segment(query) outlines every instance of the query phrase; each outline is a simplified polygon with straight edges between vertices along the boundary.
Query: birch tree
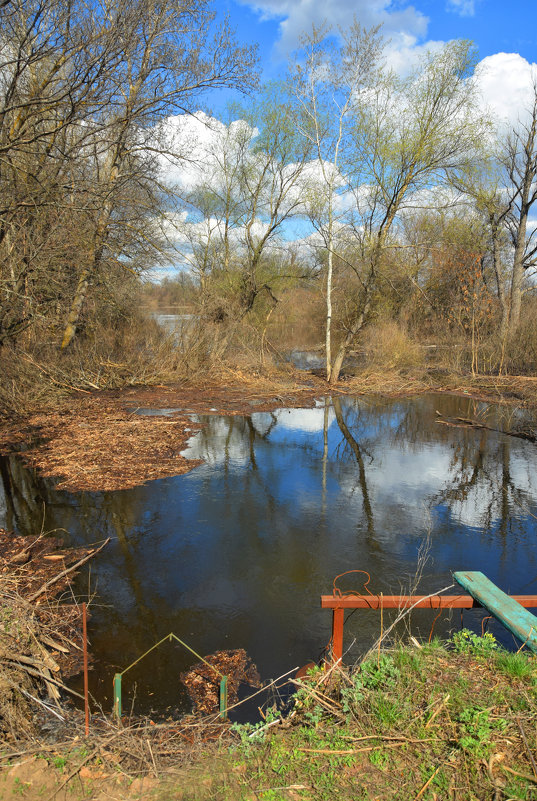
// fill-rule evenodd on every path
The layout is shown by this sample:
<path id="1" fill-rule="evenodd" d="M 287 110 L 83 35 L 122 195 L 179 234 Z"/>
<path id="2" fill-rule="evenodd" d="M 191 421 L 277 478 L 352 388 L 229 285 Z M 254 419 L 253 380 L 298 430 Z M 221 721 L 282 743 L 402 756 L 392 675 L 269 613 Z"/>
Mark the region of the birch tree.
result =
<path id="1" fill-rule="evenodd" d="M 303 36 L 292 66 L 290 82 L 294 89 L 297 106 L 297 121 L 302 135 L 312 145 L 321 180 L 312 183 L 307 200 L 309 217 L 321 237 L 327 260 L 326 283 L 326 316 L 325 345 L 328 382 L 332 380 L 332 291 L 334 258 L 338 249 L 338 232 L 341 210 L 340 200 L 346 189 L 346 175 L 348 171 L 346 146 L 352 121 L 356 120 L 364 91 L 371 87 L 375 79 L 382 42 L 378 27 L 366 30 L 355 20 L 347 31 L 339 31 L 340 44 L 335 43 L 337 37 L 328 27 L 316 28 Z M 361 167 L 355 160 L 354 166 L 355 176 Z"/>

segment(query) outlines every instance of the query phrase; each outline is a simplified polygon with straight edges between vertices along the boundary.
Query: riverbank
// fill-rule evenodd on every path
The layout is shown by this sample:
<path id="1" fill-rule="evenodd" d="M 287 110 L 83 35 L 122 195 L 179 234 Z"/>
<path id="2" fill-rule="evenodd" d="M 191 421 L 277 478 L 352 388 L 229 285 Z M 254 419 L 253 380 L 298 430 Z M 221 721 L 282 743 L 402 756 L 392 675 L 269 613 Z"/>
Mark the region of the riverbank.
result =
<path id="1" fill-rule="evenodd" d="M 321 801 L 331 798 L 347 800 L 449 801 L 535 798 L 537 787 L 537 697 L 537 670 L 534 658 L 524 653 L 508 653 L 498 648 L 491 635 L 477 636 L 462 630 L 450 642 L 413 643 L 376 652 L 354 669 L 316 670 L 296 682 L 296 702 L 286 717 L 268 708 L 259 724 L 242 726 L 189 721 L 156 725 L 126 722 L 121 729 L 100 719 L 87 739 L 80 730 L 68 740 L 2 756 L 0 796 L 5 799 L 122 799 L 255 801 L 259 799 Z"/>
<path id="2" fill-rule="evenodd" d="M 287 368 L 263 374 L 248 374 L 239 370 L 224 370 L 209 380 L 187 383 L 130 387 L 112 391 L 74 392 L 52 408 L 46 408 L 0 425 L 0 451 L 7 452 L 19 449 L 26 464 L 39 470 L 42 475 L 58 478 L 57 488 L 74 492 L 82 490 L 104 491 L 130 488 L 149 481 L 188 472 L 200 462 L 182 456 L 189 437 L 199 426 L 191 420 L 191 415 L 249 415 L 253 412 L 269 412 L 279 408 L 308 408 L 315 404 L 316 399 L 329 395 L 382 395 L 388 397 L 405 397 L 430 392 L 458 394 L 478 401 L 530 408 L 537 408 L 537 378 L 516 376 L 466 376 L 429 371 L 403 373 L 394 371 L 365 372 L 330 386 L 318 374 Z M 158 410 L 166 410 L 165 414 L 150 414 Z"/>

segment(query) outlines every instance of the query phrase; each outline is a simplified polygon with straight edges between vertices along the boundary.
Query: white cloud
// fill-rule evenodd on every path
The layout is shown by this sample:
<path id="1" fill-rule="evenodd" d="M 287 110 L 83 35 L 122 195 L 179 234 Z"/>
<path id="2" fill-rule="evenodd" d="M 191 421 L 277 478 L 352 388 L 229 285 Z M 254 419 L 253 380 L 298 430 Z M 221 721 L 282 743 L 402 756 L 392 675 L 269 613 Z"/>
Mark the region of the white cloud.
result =
<path id="1" fill-rule="evenodd" d="M 501 52 L 485 58 L 478 64 L 477 77 L 478 86 L 484 105 L 500 123 L 516 124 L 519 119 L 523 119 L 525 111 L 529 108 L 533 101 L 533 81 L 537 76 L 537 63 L 531 64 L 519 54 Z"/>
<path id="2" fill-rule="evenodd" d="M 247 139 L 257 136 L 257 129 L 249 127 L 244 120 L 236 120 L 228 126 L 221 121 L 199 110 L 195 115 L 182 114 L 168 117 L 161 126 L 160 133 L 164 137 L 169 155 L 161 157 L 161 163 L 164 179 L 168 184 L 177 185 L 183 190 L 190 191 L 200 184 L 202 178 L 206 179 L 211 172 L 217 170 L 217 156 L 226 148 L 232 148 L 234 140 L 241 134 Z"/>
<path id="3" fill-rule="evenodd" d="M 323 431 L 325 423 L 325 413 L 323 408 L 312 408 L 308 409 L 278 409 L 273 414 L 278 423 L 279 429 L 295 430 L 311 433 L 318 433 Z M 252 421 L 257 428 L 259 423 L 259 429 L 262 430 L 264 421 L 261 413 L 256 413 L 252 415 Z M 331 425 L 335 418 L 335 414 L 331 406 L 328 415 L 328 426 Z"/>
<path id="4" fill-rule="evenodd" d="M 341 2 L 341 0 L 326 0 L 322 3 L 312 0 L 242 0 L 244 4 L 253 8 L 263 19 L 272 18 L 280 19 L 280 39 L 278 45 L 281 54 L 286 54 L 296 48 L 300 35 L 305 31 L 310 31 L 313 23 L 318 25 L 328 19 L 334 28 L 347 29 L 355 16 L 366 29 L 381 24 L 383 33 L 388 38 L 397 39 L 401 34 L 422 38 L 427 34 L 428 18 L 411 4 L 397 10 L 389 10 L 394 4 L 389 0 L 354 0 L 350 2 Z"/>
<path id="5" fill-rule="evenodd" d="M 454 12 L 463 17 L 474 16 L 475 12 L 475 0 L 448 0 L 446 7 L 448 11 Z"/>
<path id="6" fill-rule="evenodd" d="M 386 66 L 391 69 L 399 75 L 404 77 L 416 66 L 421 58 L 427 53 L 438 53 L 446 43 L 442 41 L 430 40 L 420 44 L 417 36 L 402 32 L 400 33 L 392 35 L 384 50 L 385 60 Z"/>

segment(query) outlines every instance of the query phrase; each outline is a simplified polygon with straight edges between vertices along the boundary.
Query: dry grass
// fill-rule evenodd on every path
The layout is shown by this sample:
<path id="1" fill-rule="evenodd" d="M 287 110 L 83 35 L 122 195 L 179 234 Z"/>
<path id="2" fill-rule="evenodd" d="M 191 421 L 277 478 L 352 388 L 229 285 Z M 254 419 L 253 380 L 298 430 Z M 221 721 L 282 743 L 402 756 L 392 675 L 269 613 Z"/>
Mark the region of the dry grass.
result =
<path id="1" fill-rule="evenodd" d="M 362 343 L 366 351 L 370 367 L 376 367 L 394 370 L 417 368 L 423 365 L 425 355 L 422 347 L 412 340 L 402 326 L 391 320 L 373 325 L 366 329 Z"/>

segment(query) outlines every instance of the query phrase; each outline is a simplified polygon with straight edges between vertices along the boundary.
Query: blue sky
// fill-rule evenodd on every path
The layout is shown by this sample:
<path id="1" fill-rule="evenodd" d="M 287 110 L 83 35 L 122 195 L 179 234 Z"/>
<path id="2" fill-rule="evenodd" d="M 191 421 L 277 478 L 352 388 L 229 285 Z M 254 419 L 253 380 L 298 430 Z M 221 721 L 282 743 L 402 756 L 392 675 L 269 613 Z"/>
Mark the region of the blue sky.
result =
<path id="1" fill-rule="evenodd" d="M 406 47 L 408 52 L 421 49 L 431 43 L 443 42 L 456 38 L 472 39 L 476 44 L 481 58 L 500 52 L 517 53 L 530 62 L 537 62 L 537 2 L 533 0 L 417 0 L 411 3 L 400 0 L 350 0 L 254 0 L 216 0 L 216 7 L 222 14 L 227 12 L 242 41 L 257 41 L 260 46 L 261 67 L 265 78 L 271 78 L 285 66 L 285 54 L 296 44 L 298 33 L 314 21 L 319 22 L 326 18 L 343 25 L 355 15 L 367 27 L 382 22 L 385 35 L 392 39 L 393 46 L 398 49 Z"/>

